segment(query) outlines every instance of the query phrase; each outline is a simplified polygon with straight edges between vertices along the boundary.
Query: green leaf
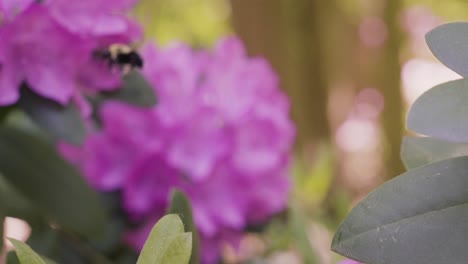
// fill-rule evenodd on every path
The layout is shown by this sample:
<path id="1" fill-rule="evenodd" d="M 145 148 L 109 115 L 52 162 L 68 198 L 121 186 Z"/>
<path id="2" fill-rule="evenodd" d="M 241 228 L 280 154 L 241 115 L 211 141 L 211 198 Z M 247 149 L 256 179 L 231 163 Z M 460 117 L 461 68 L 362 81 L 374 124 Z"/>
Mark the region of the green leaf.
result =
<path id="1" fill-rule="evenodd" d="M 44 256 L 41 256 L 41 257 L 44 261 L 46 264 L 58 264 L 56 262 Z"/>
<path id="2" fill-rule="evenodd" d="M 9 106 L 4 106 L 0 107 L 0 123 L 3 123 L 7 118 L 11 112 L 17 108 L 16 105 L 11 105 Z"/>
<path id="3" fill-rule="evenodd" d="M 177 263 L 184 264 L 189 263 L 191 257 L 192 245 L 192 232 L 187 232 L 173 237 L 167 246 L 167 248 L 162 257 L 160 264 L 170 264 Z M 152 262 L 155 263 L 157 262 Z"/>
<path id="4" fill-rule="evenodd" d="M 77 108 L 71 103 L 65 106 L 61 105 L 54 101 L 47 99 L 35 94 L 25 87 L 22 90 L 19 106 L 24 110 L 34 123 L 35 123 L 54 140 L 65 140 L 70 143 L 80 145 L 85 137 L 85 128 L 83 120 Z"/>
<path id="5" fill-rule="evenodd" d="M 437 86 L 431 89 L 420 96 L 410 108 L 407 120 L 407 127 L 415 132 L 444 140 L 456 142 L 468 142 L 468 79 L 463 79 L 445 83 Z"/>
<path id="6" fill-rule="evenodd" d="M 308 236 L 306 229 L 306 218 L 302 212 L 295 206 L 291 206 L 289 210 L 289 225 L 290 231 L 294 240 L 294 243 L 303 258 L 304 262 L 308 264 L 319 263 L 319 259 L 315 253 L 311 243 Z"/>
<path id="7" fill-rule="evenodd" d="M 411 169 L 434 162 L 446 159 L 468 155 L 468 144 L 455 143 L 437 139 L 428 137 L 405 137 L 402 144 L 401 153 L 402 159 L 404 164 L 407 169 Z"/>
<path id="8" fill-rule="evenodd" d="M 181 219 L 185 227 L 185 231 L 191 232 L 192 234 L 193 240 L 191 248 L 192 248 L 192 251 L 189 264 L 197 264 L 200 262 L 199 241 L 199 235 L 195 225 L 193 219 L 192 209 L 188 197 L 181 191 L 177 189 L 172 189 L 171 200 L 170 206 L 167 213 L 172 214 L 177 214 Z"/>
<path id="9" fill-rule="evenodd" d="M 456 22 L 442 25 L 429 32 L 426 36 L 426 41 L 433 54 L 443 63 L 452 70 L 465 77 L 468 77 L 468 23 L 464 22 Z"/>
<path id="10" fill-rule="evenodd" d="M 9 252 L 7 256 L 7 263 L 10 264 L 14 264 L 18 263 L 18 264 L 22 263 L 18 258 L 18 250 L 15 251 L 17 252 Z M 37 255 L 47 264 L 56 264 L 56 262 L 49 258 L 40 254 L 35 251 L 28 245 L 21 242 L 19 242 L 23 245 L 25 245 L 30 248 L 27 250 L 31 250 Z M 31 262 L 27 262 L 25 263 L 29 263 Z M 10 241 L 12 240 L 10 239 L 9 239 Z"/>
<path id="11" fill-rule="evenodd" d="M 19 129 L 8 127 L 0 127 L 0 171 L 14 188 L 35 205 L 47 218 L 68 229 L 89 237 L 98 236 L 103 229 L 105 221 L 105 215 L 97 195 L 86 183 L 83 177 L 78 174 L 76 169 L 60 158 L 52 145 Z"/>
<path id="12" fill-rule="evenodd" d="M 27 241 L 27 244 L 32 248 L 39 254 L 43 256 L 49 256 L 57 258 L 58 254 L 56 254 L 60 251 L 63 244 L 58 233 L 51 228 L 47 223 L 42 223 L 42 225 L 37 225 L 32 228 L 32 232 Z"/>
<path id="13" fill-rule="evenodd" d="M 419 167 L 389 181 L 381 186 L 371 193 L 352 210 L 336 232 L 332 244 L 332 249 L 338 253 L 364 263 L 381 264 L 395 263 L 402 264 L 453 263 L 468 263 L 468 252 L 466 248 L 468 241 L 468 179 L 468 157 L 458 157 Z"/>
<path id="14" fill-rule="evenodd" d="M 37 254 L 26 244 L 18 240 L 12 239 L 13 238 L 8 238 L 8 239 L 13 245 L 16 251 L 16 253 L 18 257 L 21 264 L 48 264 Z"/>
<path id="15" fill-rule="evenodd" d="M 294 162 L 292 175 L 294 175 L 294 182 L 295 186 L 294 188 L 297 199 L 305 202 L 310 206 L 319 207 L 324 201 L 330 193 L 330 186 L 332 185 L 335 173 L 334 170 L 334 163 L 335 159 L 329 145 L 325 144 L 320 144 L 317 149 L 317 158 L 313 164 L 308 161 L 297 159 Z"/>
<path id="16" fill-rule="evenodd" d="M 31 223 L 40 219 L 41 217 L 40 213 L 28 199 L 18 192 L 18 190 L 7 181 L 4 176 L 0 174 L 0 211 L 4 213 L 5 216 L 7 216 L 24 219 Z"/>
<path id="17" fill-rule="evenodd" d="M 156 96 L 153 88 L 138 71 L 131 71 L 123 77 L 123 83 L 122 87 L 114 91 L 107 92 L 101 93 L 101 99 L 114 99 L 118 100 L 123 101 L 129 104 L 134 105 L 145 107 L 150 107 L 156 105 Z"/>
<path id="18" fill-rule="evenodd" d="M 137 264 L 161 264 L 165 253 L 169 246 L 171 242 L 176 236 L 184 233 L 184 228 L 183 223 L 177 215 L 173 214 L 169 214 L 161 218 L 155 225 L 151 231 L 147 239 L 138 259 Z"/>

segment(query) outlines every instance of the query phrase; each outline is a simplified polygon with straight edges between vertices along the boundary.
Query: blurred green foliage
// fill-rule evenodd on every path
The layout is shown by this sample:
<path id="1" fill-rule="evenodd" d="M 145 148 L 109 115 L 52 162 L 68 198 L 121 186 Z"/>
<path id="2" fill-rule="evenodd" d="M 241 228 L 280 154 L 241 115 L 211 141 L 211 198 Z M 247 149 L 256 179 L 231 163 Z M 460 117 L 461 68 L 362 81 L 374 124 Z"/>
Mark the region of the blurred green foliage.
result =
<path id="1" fill-rule="evenodd" d="M 443 1 L 437 0 L 405 0 L 404 3 L 408 6 L 412 6 L 416 5 L 423 6 L 432 10 L 435 14 L 440 16 L 445 19 L 452 21 L 466 20 L 468 13 L 468 1 L 464 0 L 447 0 Z"/>
<path id="2" fill-rule="evenodd" d="M 173 40 L 183 40 L 198 46 L 210 44 L 214 42 L 219 36 L 230 32 L 228 21 L 230 13 L 229 3 L 225 0 L 142 0 L 136 8 L 135 13 L 139 19 L 145 26 L 146 38 L 154 40 L 158 43 L 165 44 Z"/>
<path id="3" fill-rule="evenodd" d="M 322 145 L 319 149 L 316 161 L 314 165 L 306 164 L 304 161 L 296 160 L 293 168 L 294 182 L 295 180 L 294 187 L 296 199 L 302 203 L 314 208 L 317 208 L 324 200 L 332 183 L 334 170 L 333 158 L 334 159 L 330 146 Z"/>
<path id="4" fill-rule="evenodd" d="M 468 12 L 468 1 L 464 0 L 447 0 L 443 1 L 437 0 L 403 0 L 404 7 L 420 6 L 427 8 L 431 10 L 437 15 L 449 20 L 462 20 L 466 19 Z M 372 13 L 379 6 L 373 4 L 373 1 L 340 0 L 337 0 L 336 3 L 345 13 L 352 17 L 357 18 L 364 15 Z"/>
<path id="5" fill-rule="evenodd" d="M 147 239 L 136 264 L 168 264 L 177 263 L 184 264 L 189 262 L 192 244 L 192 232 L 184 232 L 184 224 L 177 214 L 171 214 L 163 217 L 156 223 Z M 27 244 L 21 241 L 11 238 L 7 238 L 13 245 L 15 249 L 17 257 L 13 262 L 24 264 L 56 264 L 56 262 L 44 256 L 41 256 L 37 253 Z M 106 259 L 93 261 L 92 263 L 98 263 L 102 264 L 109 263 Z"/>
<path id="6" fill-rule="evenodd" d="M 340 82 L 351 76 L 356 83 L 354 90 L 366 85 L 378 74 L 399 71 L 398 67 L 391 69 L 383 67 L 385 60 L 379 64 L 367 62 L 367 70 L 361 65 L 372 56 L 377 57 L 389 51 L 388 47 L 380 50 L 362 47 L 357 32 L 362 19 L 368 16 L 382 16 L 383 10 L 381 1 L 339 0 L 323 1 L 317 0 L 317 15 L 322 17 L 317 30 L 325 47 L 318 54 L 324 57 L 323 64 L 326 69 L 326 74 L 330 80 Z M 161 44 L 166 44 L 174 40 L 183 40 L 195 46 L 209 46 L 219 37 L 232 32 L 232 11 L 228 0 L 142 0 L 135 10 L 135 15 L 146 25 L 146 39 L 152 39 Z M 349 186 L 339 186 L 340 166 L 336 161 L 337 153 L 331 144 L 320 146 L 315 154 L 316 158 L 313 164 L 297 156 L 294 162 L 293 169 L 294 188 L 292 202 L 302 211 L 305 224 L 318 221 L 334 229 L 347 213 L 351 205 L 351 194 L 347 192 Z M 244 39 L 250 51 L 267 56 L 276 68 L 284 82 L 287 70 L 297 73 L 296 68 L 285 62 L 285 57 L 290 60 L 290 53 L 282 57 L 277 54 L 289 50 L 285 43 L 301 41 L 310 34 L 310 21 L 297 16 L 295 12 L 289 12 L 289 23 L 282 23 L 276 20 L 285 19 L 271 14 L 283 14 L 285 5 L 291 5 L 290 11 L 299 6 L 301 1 L 282 0 L 279 11 L 273 8 L 275 1 L 271 1 L 271 5 L 264 7 L 270 11 L 252 9 L 254 5 L 263 8 L 259 1 L 245 0 L 230 0 L 239 2 L 253 13 L 253 18 L 247 14 L 233 12 L 247 24 L 242 30 L 250 29 L 257 22 L 266 28 L 267 33 L 257 30 L 253 30 L 258 46 L 251 44 L 248 39 Z M 465 20 L 468 15 L 468 0 L 402 0 L 395 13 L 400 14 L 407 8 L 420 6 L 428 9 L 446 21 Z M 267 254 L 286 249 L 292 243 L 301 243 L 293 240 L 299 237 L 293 237 L 291 230 L 284 228 L 286 219 L 274 219 L 268 228 L 266 236 L 271 242 Z M 293 106 L 309 110 L 319 98 L 310 98 L 301 93 L 299 98 L 308 97 L 298 107 L 295 102 Z M 302 53 L 314 48 L 307 43 L 296 55 L 299 61 L 309 58 Z M 395 29 L 399 29 L 399 18 L 391 12 L 386 19 L 393 22 Z M 307 83 L 303 89 L 313 87 L 315 96 L 319 87 L 315 83 Z M 407 39 L 404 35 L 397 43 L 396 54 Z M 315 127 L 324 127 L 328 124 L 317 124 L 305 119 Z M 296 13 L 310 15 L 309 11 L 298 10 Z M 283 84 L 284 88 L 291 94 L 291 88 Z M 393 98 L 385 105 L 390 105 L 397 99 Z M 296 45 L 290 50 L 297 51 Z M 329 131 L 332 139 L 334 131 Z M 393 118 L 390 122 L 399 122 Z M 269 22 L 263 24 L 260 20 Z M 298 82 L 292 82 L 296 87 Z M 309 243 L 302 238 L 303 243 Z"/>

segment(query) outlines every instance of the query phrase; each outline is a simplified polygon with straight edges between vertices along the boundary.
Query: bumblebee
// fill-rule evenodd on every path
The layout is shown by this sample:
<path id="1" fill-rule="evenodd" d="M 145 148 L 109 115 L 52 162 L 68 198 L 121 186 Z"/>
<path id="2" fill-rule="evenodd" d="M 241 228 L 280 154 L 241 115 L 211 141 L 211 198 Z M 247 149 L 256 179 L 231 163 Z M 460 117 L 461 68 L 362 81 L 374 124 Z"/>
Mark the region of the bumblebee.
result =
<path id="1" fill-rule="evenodd" d="M 143 60 L 139 54 L 131 47 L 127 45 L 123 44 L 111 44 L 107 50 L 98 50 L 93 53 L 94 57 L 103 60 L 107 61 L 110 68 L 111 67 L 118 66 L 126 73 L 135 68 L 143 68 Z"/>

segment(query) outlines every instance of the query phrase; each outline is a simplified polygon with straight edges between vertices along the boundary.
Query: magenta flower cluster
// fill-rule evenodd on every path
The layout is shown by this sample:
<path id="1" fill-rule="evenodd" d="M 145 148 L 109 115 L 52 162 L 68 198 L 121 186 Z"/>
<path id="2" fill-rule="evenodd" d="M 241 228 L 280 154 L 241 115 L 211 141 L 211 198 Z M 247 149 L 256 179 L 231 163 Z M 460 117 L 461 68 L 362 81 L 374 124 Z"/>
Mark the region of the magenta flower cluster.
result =
<path id="1" fill-rule="evenodd" d="M 177 187 L 186 193 L 191 201 L 194 213 L 195 223 L 201 234 L 204 263 L 213 263 L 218 257 L 220 246 L 225 242 L 236 244 L 247 225 L 264 222 L 274 214 L 284 209 L 288 198 L 289 182 L 288 175 L 289 155 L 294 139 L 295 129 L 289 117 L 289 103 L 285 95 L 280 91 L 277 77 L 267 62 L 260 58 L 248 58 L 241 42 L 233 37 L 220 40 L 213 51 L 194 50 L 181 43 L 166 49 L 160 49 L 149 44 L 143 51 L 145 62 L 144 75 L 155 88 L 158 98 L 158 105 L 151 109 L 143 109 L 117 102 L 108 102 L 100 111 L 103 129 L 89 136 L 81 149 L 62 145 L 62 151 L 67 158 L 79 166 L 91 184 L 101 191 L 122 190 L 123 206 L 133 220 L 143 223 L 140 229 L 130 232 L 125 238 L 138 249 L 142 246 L 152 226 L 167 208 L 171 189 Z"/>
<path id="2" fill-rule="evenodd" d="M 112 89 L 118 87 L 120 75 L 109 70 L 106 64 L 101 63 L 95 60 L 92 55 L 95 50 L 105 47 L 114 42 L 128 43 L 139 38 L 141 34 L 139 26 L 124 15 L 137 0 L 4 0 L 0 2 L 0 13 L 1 17 L 0 30 L 0 105 L 7 105 L 15 103 L 19 98 L 19 89 L 22 83 L 27 83 L 31 89 L 42 96 L 63 104 L 68 103 L 71 98 L 80 99 L 81 92 Z"/>

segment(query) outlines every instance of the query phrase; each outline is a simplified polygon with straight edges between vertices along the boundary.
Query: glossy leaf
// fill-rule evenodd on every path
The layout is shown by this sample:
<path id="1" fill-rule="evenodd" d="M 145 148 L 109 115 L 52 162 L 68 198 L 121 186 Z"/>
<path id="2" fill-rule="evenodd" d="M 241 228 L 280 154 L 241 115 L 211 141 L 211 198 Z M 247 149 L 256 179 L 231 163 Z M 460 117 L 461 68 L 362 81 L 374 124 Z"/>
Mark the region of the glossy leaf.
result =
<path id="1" fill-rule="evenodd" d="M 113 99 L 123 101 L 129 104 L 145 107 L 150 107 L 156 105 L 156 96 L 153 88 L 146 80 L 138 71 L 131 71 L 123 77 L 123 83 L 122 87 L 114 91 L 102 93 L 101 99 Z"/>
<path id="2" fill-rule="evenodd" d="M 466 248 L 468 241 L 468 176 L 468 157 L 458 157 L 419 167 L 389 181 L 371 193 L 354 208 L 340 226 L 334 237 L 331 248 L 338 253 L 364 263 L 381 264 L 397 263 L 402 264 L 453 263 L 468 263 L 468 252 Z"/>
<path id="3" fill-rule="evenodd" d="M 410 108 L 407 120 L 407 127 L 415 132 L 440 139 L 455 142 L 468 142 L 468 79 L 462 79 L 445 83 L 437 86 L 431 89 L 420 96 Z"/>
<path id="4" fill-rule="evenodd" d="M 9 237 L 9 240 L 13 245 L 15 249 L 16 253 L 21 264 L 47 264 L 46 262 L 26 244 L 18 240 L 13 239 Z"/>
<path id="5" fill-rule="evenodd" d="M 173 189 L 171 196 L 171 203 L 167 213 L 172 214 L 177 214 L 181 219 L 185 227 L 185 231 L 191 232 L 193 240 L 192 245 L 192 251 L 189 264 L 196 264 L 200 262 L 199 241 L 199 235 L 195 225 L 193 219 L 192 209 L 188 197 L 181 191 L 177 189 Z"/>
<path id="6" fill-rule="evenodd" d="M 77 144 L 81 144 L 85 136 L 85 127 L 81 115 L 75 106 L 71 103 L 65 106 L 59 104 L 51 100 L 38 96 L 25 87 L 22 91 L 21 98 L 19 103 L 20 107 L 24 110 L 34 123 L 38 125 L 43 131 L 47 132 L 47 135 L 51 136 L 53 140 L 65 140 L 70 143 Z"/>
<path id="7" fill-rule="evenodd" d="M 416 167 L 439 161 L 446 159 L 468 155 L 468 144 L 456 143 L 450 142 L 429 137 L 404 137 L 401 150 L 401 156 L 404 164 L 407 169 L 412 169 Z"/>
<path id="8" fill-rule="evenodd" d="M 181 220 L 177 215 L 173 214 L 169 214 L 161 218 L 155 225 L 151 231 L 147 239 L 138 259 L 137 264 L 160 264 L 168 247 L 171 242 L 176 236 L 184 233 L 184 228 L 183 224 Z"/>
<path id="9" fill-rule="evenodd" d="M 456 22 L 442 25 L 432 30 L 426 36 L 426 41 L 430 49 L 439 60 L 452 70 L 465 77 L 468 77 L 468 23 L 464 22 Z"/>
<path id="10" fill-rule="evenodd" d="M 19 129 L 8 127 L 0 127 L 0 171 L 16 190 L 30 201 L 49 219 L 62 226 L 86 236 L 93 237 L 100 234 L 103 229 L 105 218 L 104 212 L 97 195 L 86 183 L 83 177 L 79 175 L 73 167 L 61 159 L 52 145 Z"/>

